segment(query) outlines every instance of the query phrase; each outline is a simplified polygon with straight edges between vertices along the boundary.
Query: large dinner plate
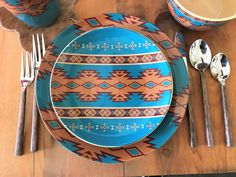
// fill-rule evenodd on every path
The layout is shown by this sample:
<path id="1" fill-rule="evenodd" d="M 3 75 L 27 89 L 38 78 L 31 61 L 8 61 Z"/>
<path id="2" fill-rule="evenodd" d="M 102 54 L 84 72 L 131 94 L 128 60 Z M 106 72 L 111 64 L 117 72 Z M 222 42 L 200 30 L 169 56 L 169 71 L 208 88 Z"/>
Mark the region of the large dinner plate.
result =
<path id="1" fill-rule="evenodd" d="M 174 133 L 177 129 L 185 113 L 188 100 L 189 89 L 188 76 L 186 66 L 180 53 L 169 38 L 155 26 L 148 22 L 137 17 L 119 14 L 104 14 L 99 16 L 87 19 L 81 20 L 76 24 L 69 27 L 60 34 L 52 43 L 48 48 L 45 56 L 42 61 L 37 79 L 37 101 L 42 119 L 50 132 L 58 142 L 70 151 L 78 155 L 95 161 L 109 163 L 115 163 L 128 161 L 148 154 L 163 145 Z M 109 26 L 123 28 L 135 31 L 145 36 L 158 46 L 159 49 L 168 57 L 173 77 L 174 90 L 173 91 L 173 97 L 170 109 L 167 115 L 160 125 L 151 134 L 140 141 L 131 145 L 117 148 L 112 148 L 98 147 L 85 142 L 75 136 L 63 126 L 55 112 L 50 94 L 50 80 L 52 72 L 58 57 L 65 47 L 69 43 L 78 36 L 95 29 Z"/>
<path id="2" fill-rule="evenodd" d="M 88 143 L 105 147 L 119 147 L 128 145 L 141 140 L 152 132 L 161 122 L 168 111 L 171 102 L 172 94 L 172 80 L 171 71 L 168 63 L 160 49 L 148 38 L 136 32 L 124 28 L 114 27 L 105 27 L 103 28 L 97 28 L 81 35 L 71 41 L 62 52 L 55 63 L 51 76 L 51 95 L 53 106 L 61 122 L 72 134 Z"/>

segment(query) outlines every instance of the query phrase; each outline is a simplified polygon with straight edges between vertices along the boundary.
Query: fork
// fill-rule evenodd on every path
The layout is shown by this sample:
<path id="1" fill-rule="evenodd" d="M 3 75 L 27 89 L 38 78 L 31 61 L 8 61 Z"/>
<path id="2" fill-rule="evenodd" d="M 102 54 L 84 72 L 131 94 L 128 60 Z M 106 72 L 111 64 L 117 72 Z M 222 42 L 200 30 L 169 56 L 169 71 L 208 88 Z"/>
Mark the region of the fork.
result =
<path id="1" fill-rule="evenodd" d="M 43 33 L 41 36 L 41 41 L 40 43 L 40 38 L 38 34 L 36 36 L 36 41 L 34 35 L 32 35 L 32 46 L 33 48 L 32 53 L 33 51 L 34 68 L 35 80 L 41 63 L 42 56 L 45 54 L 45 46 Z M 37 150 L 38 128 L 38 111 L 36 101 L 36 94 L 35 96 L 36 90 L 36 80 L 34 83 L 34 90 L 33 101 L 32 118 L 32 124 L 31 139 L 30 150 L 31 152 L 35 152 Z M 37 44 L 36 42 L 37 39 Z"/>
<path id="2" fill-rule="evenodd" d="M 26 53 L 22 52 L 21 59 L 21 72 L 20 77 L 21 85 L 22 89 L 21 90 L 20 105 L 18 117 L 18 122 L 17 129 L 16 140 L 15 155 L 19 156 L 23 154 L 23 137 L 24 131 L 25 113 L 26 95 L 26 91 L 27 87 L 31 84 L 34 78 L 33 64 L 33 60 L 32 53 L 24 52 Z M 29 64 L 29 59 L 30 61 L 30 67 Z M 25 57 L 23 56 L 25 55 Z M 25 63 L 24 61 L 25 59 Z"/>

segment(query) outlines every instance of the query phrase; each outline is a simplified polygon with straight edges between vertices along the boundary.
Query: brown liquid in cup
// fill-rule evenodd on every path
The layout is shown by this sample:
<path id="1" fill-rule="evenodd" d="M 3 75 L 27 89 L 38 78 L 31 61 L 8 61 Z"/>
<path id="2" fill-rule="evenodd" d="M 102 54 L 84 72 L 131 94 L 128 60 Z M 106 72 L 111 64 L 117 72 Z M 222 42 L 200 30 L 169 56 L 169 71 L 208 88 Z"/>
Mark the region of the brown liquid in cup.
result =
<path id="1" fill-rule="evenodd" d="M 225 18 L 230 17 L 236 15 L 236 0 L 177 0 L 184 8 L 196 15 L 206 18 L 211 18 L 215 19 L 220 18 Z"/>

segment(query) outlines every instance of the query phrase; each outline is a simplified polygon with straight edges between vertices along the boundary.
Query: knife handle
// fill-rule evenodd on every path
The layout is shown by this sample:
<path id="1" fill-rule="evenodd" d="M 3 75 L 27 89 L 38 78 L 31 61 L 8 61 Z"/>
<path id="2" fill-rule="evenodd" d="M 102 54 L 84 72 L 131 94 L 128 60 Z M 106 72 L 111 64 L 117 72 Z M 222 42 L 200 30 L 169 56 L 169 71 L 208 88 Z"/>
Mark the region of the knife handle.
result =
<path id="1" fill-rule="evenodd" d="M 189 122 L 190 138 L 190 146 L 193 148 L 197 146 L 197 137 L 196 130 L 195 121 L 193 116 L 192 101 L 192 97 L 190 93 L 189 97 L 188 110 Z"/>

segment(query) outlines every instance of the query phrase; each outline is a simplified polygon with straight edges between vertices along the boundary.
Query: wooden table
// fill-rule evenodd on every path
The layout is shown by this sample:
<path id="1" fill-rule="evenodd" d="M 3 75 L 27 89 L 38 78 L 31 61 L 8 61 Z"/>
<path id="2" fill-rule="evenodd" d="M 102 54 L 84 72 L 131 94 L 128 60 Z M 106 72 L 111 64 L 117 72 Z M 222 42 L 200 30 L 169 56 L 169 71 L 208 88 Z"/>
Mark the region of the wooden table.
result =
<path id="1" fill-rule="evenodd" d="M 40 134 L 39 151 L 30 154 L 29 150 L 31 126 L 31 116 L 32 94 L 33 90 L 31 86 L 28 90 L 28 94 L 25 131 L 24 155 L 19 157 L 14 157 L 15 139 L 19 104 L 20 88 L 19 76 L 20 74 L 20 61 L 21 49 L 17 33 L 6 31 L 0 28 L 0 84 L 1 88 L 0 93 L 0 123 L 2 126 L 0 132 L 0 177 L 10 177 L 15 176 L 30 177 L 52 177 L 56 176 L 60 177 L 69 176 L 69 177 L 78 176 L 84 177 L 89 176 L 130 176 L 153 175 L 206 173 L 215 172 L 227 172 L 236 171 L 236 146 L 233 148 L 226 148 L 224 141 L 224 133 L 221 103 L 220 88 L 218 82 L 213 79 L 209 71 L 206 72 L 207 85 L 215 140 L 215 147 L 211 148 L 207 148 L 205 140 L 203 117 L 203 108 L 201 94 L 199 74 L 194 69 L 190 68 L 190 76 L 193 82 L 192 89 L 194 114 L 197 124 L 197 133 L 199 142 L 199 146 L 192 150 L 189 145 L 189 136 L 187 118 L 185 118 L 177 132 L 163 148 L 143 158 L 122 164 L 111 165 L 93 162 L 76 156 L 59 146 L 49 134 L 44 126 L 40 121 Z M 226 25 L 207 32 L 196 32 L 188 30 L 184 30 L 187 49 L 193 41 L 198 38 L 203 38 L 208 42 L 214 54 L 220 51 L 227 53 L 231 64 L 231 75 L 226 86 L 227 87 L 229 108 L 233 123 L 233 127 L 236 127 L 236 111 L 233 107 L 236 96 L 235 92 L 236 74 L 236 52 L 235 48 L 236 42 L 236 20 Z M 157 13 L 154 7 L 161 1 L 155 0 L 146 0 L 144 6 L 141 1 L 135 0 L 128 0 L 127 3 L 119 3 L 115 0 L 80 0 L 77 4 L 78 16 L 85 17 L 99 14 L 103 12 L 115 12 L 119 9 L 124 12 L 143 17 L 157 25 L 159 21 L 155 19 Z M 236 143 L 236 129 L 233 128 L 234 139 Z"/>

